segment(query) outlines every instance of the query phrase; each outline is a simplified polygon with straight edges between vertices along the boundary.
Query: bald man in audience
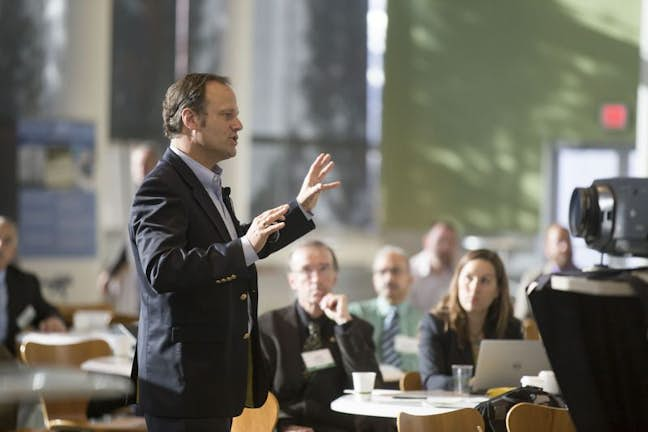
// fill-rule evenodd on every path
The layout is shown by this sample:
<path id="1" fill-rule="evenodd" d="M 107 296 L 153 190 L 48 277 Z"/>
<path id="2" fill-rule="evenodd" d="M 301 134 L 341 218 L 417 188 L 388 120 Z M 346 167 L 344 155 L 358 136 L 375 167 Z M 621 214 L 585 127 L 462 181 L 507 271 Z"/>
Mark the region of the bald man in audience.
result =
<path id="1" fill-rule="evenodd" d="M 373 287 L 378 297 L 363 301 L 351 303 L 348 308 L 350 312 L 367 321 L 374 327 L 373 339 L 376 346 L 377 359 L 381 365 L 390 365 L 403 371 L 418 371 L 418 343 L 417 339 L 418 329 L 422 316 L 422 312 L 412 307 L 408 298 L 413 279 L 411 274 L 407 255 L 403 249 L 393 246 L 384 246 L 375 255 L 372 267 L 372 277 Z"/>
<path id="2" fill-rule="evenodd" d="M 426 313 L 439 302 L 448 291 L 455 264 L 459 251 L 457 233 L 454 227 L 448 222 L 435 222 L 428 232 L 424 235 L 422 240 L 423 248 L 420 252 L 410 258 L 410 266 L 414 281 L 411 290 L 410 299 L 411 305 Z"/>
<path id="3" fill-rule="evenodd" d="M 41 296 L 40 283 L 35 275 L 22 271 L 12 263 L 16 255 L 18 244 L 18 234 L 16 226 L 11 220 L 4 216 L 0 216 L 0 339 L 6 348 L 15 356 L 16 350 L 16 335 L 20 332 L 33 327 L 45 332 L 61 332 L 66 330 L 65 325 L 56 309 Z"/>
<path id="4" fill-rule="evenodd" d="M 525 273 L 522 277 L 516 293 L 514 308 L 514 316 L 521 320 L 532 317 L 532 312 L 530 308 L 526 294 L 526 287 L 533 281 L 542 275 L 563 272 L 577 272 L 581 270 L 573 264 L 571 241 L 569 231 L 564 227 L 557 223 L 553 223 L 547 229 L 545 234 L 544 251 L 546 262 L 542 268 L 533 269 Z"/>

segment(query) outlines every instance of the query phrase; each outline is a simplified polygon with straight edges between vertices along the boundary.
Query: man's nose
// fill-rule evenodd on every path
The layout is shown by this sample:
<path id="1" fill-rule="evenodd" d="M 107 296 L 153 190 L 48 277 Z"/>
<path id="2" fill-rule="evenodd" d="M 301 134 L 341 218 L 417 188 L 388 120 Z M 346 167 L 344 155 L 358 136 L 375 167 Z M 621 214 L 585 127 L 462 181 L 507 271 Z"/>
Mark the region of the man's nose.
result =
<path id="1" fill-rule="evenodd" d="M 237 117 L 234 123 L 234 129 L 237 131 L 243 130 L 243 125 L 240 119 Z"/>

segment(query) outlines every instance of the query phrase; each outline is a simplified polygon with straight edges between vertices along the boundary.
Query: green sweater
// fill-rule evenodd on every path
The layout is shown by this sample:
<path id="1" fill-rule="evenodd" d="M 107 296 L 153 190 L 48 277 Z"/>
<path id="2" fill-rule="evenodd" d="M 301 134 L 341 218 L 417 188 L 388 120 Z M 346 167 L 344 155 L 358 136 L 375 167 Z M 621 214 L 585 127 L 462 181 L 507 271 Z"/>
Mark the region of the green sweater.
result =
<path id="1" fill-rule="evenodd" d="M 385 299 L 379 297 L 372 299 L 358 302 L 354 302 L 349 305 L 349 311 L 353 314 L 369 322 L 374 327 L 373 338 L 376 348 L 376 356 L 379 363 L 382 363 L 380 347 L 384 321 L 391 307 Z M 423 316 L 422 312 L 412 307 L 408 301 L 397 306 L 400 326 L 400 334 L 412 338 L 418 338 L 418 332 L 419 324 Z M 401 356 L 401 363 L 403 371 L 419 371 L 418 362 L 418 353 L 414 350 L 409 349 L 410 352 L 400 352 Z"/>

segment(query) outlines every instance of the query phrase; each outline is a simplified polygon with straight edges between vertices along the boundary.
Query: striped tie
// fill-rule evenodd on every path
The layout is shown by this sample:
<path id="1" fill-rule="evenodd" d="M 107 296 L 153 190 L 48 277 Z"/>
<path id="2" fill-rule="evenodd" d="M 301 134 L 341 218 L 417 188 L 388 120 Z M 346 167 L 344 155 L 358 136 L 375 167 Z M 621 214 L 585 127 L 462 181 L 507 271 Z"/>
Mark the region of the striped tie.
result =
<path id="1" fill-rule="evenodd" d="M 401 366 L 401 361 L 400 354 L 395 350 L 394 341 L 395 337 L 400 331 L 399 319 L 397 309 L 393 308 L 386 317 L 384 322 L 383 331 L 381 337 L 381 346 L 382 362 L 400 368 Z"/>

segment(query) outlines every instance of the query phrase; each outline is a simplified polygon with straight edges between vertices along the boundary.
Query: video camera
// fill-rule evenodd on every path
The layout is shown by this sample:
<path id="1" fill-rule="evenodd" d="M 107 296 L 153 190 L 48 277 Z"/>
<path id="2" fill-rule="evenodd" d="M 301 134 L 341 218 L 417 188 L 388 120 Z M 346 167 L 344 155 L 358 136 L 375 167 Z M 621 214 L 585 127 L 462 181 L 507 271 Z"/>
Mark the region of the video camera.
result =
<path id="1" fill-rule="evenodd" d="M 569 223 L 572 234 L 577 237 L 583 237 L 589 248 L 612 255 L 631 255 L 641 257 L 648 257 L 648 178 L 638 178 L 620 177 L 595 180 L 589 188 L 575 188 L 571 198 L 569 209 Z"/>
<path id="2" fill-rule="evenodd" d="M 577 430 L 597 432 L 634 431 L 648 431 L 648 368 L 648 268 L 613 269 L 603 265 L 580 273 L 560 273 L 539 278 L 528 294 L 534 315 L 554 372 Z M 648 258 L 648 178 L 619 178 L 595 180 L 590 187 L 575 189 L 571 198 L 569 212 L 570 229 L 573 235 L 584 238 L 589 248 L 612 255 L 631 255 Z"/>

